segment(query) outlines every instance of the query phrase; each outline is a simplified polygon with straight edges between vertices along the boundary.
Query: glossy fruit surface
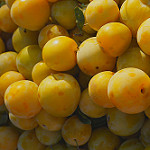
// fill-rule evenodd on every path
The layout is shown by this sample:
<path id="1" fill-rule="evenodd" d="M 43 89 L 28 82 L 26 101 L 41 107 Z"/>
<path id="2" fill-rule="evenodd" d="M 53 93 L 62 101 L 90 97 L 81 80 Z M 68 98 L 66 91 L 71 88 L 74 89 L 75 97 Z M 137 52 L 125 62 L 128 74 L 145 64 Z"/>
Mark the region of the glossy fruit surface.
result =
<path id="1" fill-rule="evenodd" d="M 109 81 L 114 74 L 113 72 L 109 71 L 105 71 L 100 73 L 99 73 L 92 77 L 90 81 L 89 82 L 88 88 L 89 94 L 89 95 L 91 98 L 93 102 L 102 107 L 109 108 L 115 107 L 114 106 L 110 100 L 107 94 L 108 86 Z"/>
<path id="2" fill-rule="evenodd" d="M 77 63 L 81 71 L 86 74 L 91 76 L 103 71 L 109 70 L 113 70 L 113 69 L 115 66 L 116 58 L 112 57 L 105 53 L 101 47 L 99 45 L 96 39 L 96 37 L 93 37 L 86 40 L 79 46 L 79 50 L 77 52 Z"/>
<path id="3" fill-rule="evenodd" d="M 132 34 L 128 27 L 121 23 L 117 22 L 111 22 L 113 23 L 108 23 L 102 26 L 98 31 L 97 36 L 97 40 L 100 46 L 103 47 L 104 51 L 108 54 L 113 57 L 116 57 L 121 55 L 126 51 L 129 46 L 131 42 Z"/>
<path id="4" fill-rule="evenodd" d="M 41 105 L 40 105 L 37 93 L 38 87 L 34 82 L 27 80 L 21 80 L 23 81 L 18 81 L 10 85 L 7 89 L 5 93 L 4 100 L 5 100 L 5 104 L 7 108 L 9 111 L 10 112 L 17 117 L 27 119 L 34 117 L 38 112 L 39 114 L 40 108 L 41 110 Z"/>
<path id="5" fill-rule="evenodd" d="M 77 43 L 72 39 L 68 37 L 64 36 L 58 36 L 60 37 L 56 37 L 48 41 L 43 48 L 42 53 L 43 60 L 47 65 L 49 67 L 54 70 L 59 71 L 66 71 L 72 69 L 76 64 L 76 59 Z"/>
<path id="6" fill-rule="evenodd" d="M 78 83 L 74 77 L 68 74 L 60 73 L 56 74 L 54 74 L 47 77 L 40 83 L 38 90 L 39 100 L 44 110 L 45 110 L 52 115 L 58 117 L 66 117 L 72 114 L 76 109 L 79 103 L 80 97 L 80 92 L 81 94 L 80 88 Z"/>
<path id="7" fill-rule="evenodd" d="M 149 77 L 146 73 L 139 69 L 130 67 L 132 68 L 125 68 L 115 73 L 108 83 L 108 96 L 113 104 L 121 111 L 130 114 L 135 114 L 144 111 L 150 104 L 150 100 L 149 96 L 150 92 L 150 79 Z"/>
<path id="8" fill-rule="evenodd" d="M 47 0 L 15 0 L 11 8 L 11 17 L 16 24 L 21 27 L 32 31 L 36 31 L 42 28 L 48 21 L 49 15 L 50 17 L 50 9 L 49 4 Z M 19 6 L 19 10 L 18 8 Z"/>
<path id="9" fill-rule="evenodd" d="M 0 9 L 0 29 L 5 32 L 11 33 L 16 30 L 17 26 L 13 21 L 10 15 L 10 10 L 7 5 L 3 5 Z"/>
<path id="10" fill-rule="evenodd" d="M 95 0 L 91 2 L 87 7 L 85 12 L 85 16 L 88 23 L 91 28 L 97 31 L 101 28 L 100 27 L 109 22 L 116 21 L 117 21 L 117 20 L 119 16 L 119 9 L 116 3 L 112 0 L 103 0 L 99 1 Z"/>

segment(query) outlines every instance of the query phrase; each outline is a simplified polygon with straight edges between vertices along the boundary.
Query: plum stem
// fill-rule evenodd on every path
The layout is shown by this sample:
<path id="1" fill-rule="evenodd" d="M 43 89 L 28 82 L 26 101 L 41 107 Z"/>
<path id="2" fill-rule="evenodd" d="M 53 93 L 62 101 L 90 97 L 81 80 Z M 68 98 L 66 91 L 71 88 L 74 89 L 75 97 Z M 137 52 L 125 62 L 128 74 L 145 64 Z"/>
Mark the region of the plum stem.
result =
<path id="1" fill-rule="evenodd" d="M 80 150 L 78 143 L 76 139 L 74 139 L 76 143 L 77 147 L 77 150 Z"/>

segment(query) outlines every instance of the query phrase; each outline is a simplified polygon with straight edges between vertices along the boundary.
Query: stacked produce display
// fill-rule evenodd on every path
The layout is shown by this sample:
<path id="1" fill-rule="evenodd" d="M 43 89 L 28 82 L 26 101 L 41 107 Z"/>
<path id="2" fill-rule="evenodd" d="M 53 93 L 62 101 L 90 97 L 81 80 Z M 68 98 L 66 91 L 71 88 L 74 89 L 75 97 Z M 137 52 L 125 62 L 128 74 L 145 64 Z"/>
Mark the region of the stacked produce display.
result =
<path id="1" fill-rule="evenodd" d="M 0 0 L 0 150 L 150 150 L 150 0 L 47 0 Z"/>

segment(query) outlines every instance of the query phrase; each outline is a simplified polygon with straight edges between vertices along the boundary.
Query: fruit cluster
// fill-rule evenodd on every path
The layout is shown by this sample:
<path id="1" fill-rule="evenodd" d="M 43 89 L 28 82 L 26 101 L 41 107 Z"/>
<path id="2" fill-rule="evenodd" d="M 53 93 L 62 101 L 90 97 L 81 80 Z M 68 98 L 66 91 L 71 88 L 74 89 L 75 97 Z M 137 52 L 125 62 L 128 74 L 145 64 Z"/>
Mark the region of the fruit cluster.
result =
<path id="1" fill-rule="evenodd" d="M 0 3 L 0 150 L 150 150 L 150 46 L 150 0 L 47 0 L 1 0 Z"/>

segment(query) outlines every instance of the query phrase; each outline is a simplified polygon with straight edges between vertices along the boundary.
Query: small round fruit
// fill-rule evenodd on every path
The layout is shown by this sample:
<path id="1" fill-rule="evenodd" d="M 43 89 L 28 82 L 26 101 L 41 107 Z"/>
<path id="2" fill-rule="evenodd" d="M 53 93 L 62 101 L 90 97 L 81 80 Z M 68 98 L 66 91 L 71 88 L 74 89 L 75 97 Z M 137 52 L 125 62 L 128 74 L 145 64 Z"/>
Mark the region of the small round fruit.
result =
<path id="1" fill-rule="evenodd" d="M 88 146 L 89 150 L 101 150 L 99 149 L 106 150 L 114 150 L 118 148 L 120 143 L 119 137 L 110 132 L 107 128 L 103 127 L 101 128 L 95 129 L 92 133 L 92 135 L 88 143 Z"/>
<path id="2" fill-rule="evenodd" d="M 11 8 L 11 16 L 13 20 L 17 25 L 21 27 L 32 31 L 36 31 L 41 29 L 48 21 L 50 14 L 50 9 L 49 4 L 47 0 L 15 0 Z M 18 8 L 19 6 L 19 10 Z"/>
<path id="3" fill-rule="evenodd" d="M 115 107 L 114 106 L 110 100 L 109 99 L 107 94 L 108 86 L 109 81 L 114 74 L 113 72 L 109 71 L 105 71 L 100 73 L 99 73 L 94 76 L 93 76 L 89 82 L 89 83 L 88 87 L 89 95 L 91 98 L 93 102 L 102 107 L 109 108 Z"/>
<path id="4" fill-rule="evenodd" d="M 3 150 L 16 150 L 17 148 L 17 143 L 19 138 L 19 134 L 18 133 L 14 128 L 6 126 L 2 126 L 1 128 L 0 126 L 0 149 Z"/>
<path id="5" fill-rule="evenodd" d="M 43 48 L 46 43 L 51 39 L 58 36 L 69 36 L 69 35 L 66 29 L 65 29 L 59 25 L 51 24 L 50 24 L 46 26 L 40 31 L 38 39 L 38 42 L 40 47 Z"/>
<path id="6" fill-rule="evenodd" d="M 106 113 L 106 109 L 94 103 L 89 95 L 88 90 L 89 89 L 86 89 L 82 92 L 79 105 L 81 112 L 85 114 L 89 117 L 94 118 L 98 118 L 104 116 Z"/>
<path id="7" fill-rule="evenodd" d="M 12 40 L 13 48 L 14 48 L 16 52 L 20 52 L 21 50 L 27 46 L 31 45 L 35 45 L 38 44 L 38 35 L 39 33 L 34 31 L 30 31 L 22 28 L 20 27 L 13 33 Z"/>
<path id="8" fill-rule="evenodd" d="M 128 26 L 132 33 L 133 37 L 136 37 L 137 31 L 139 27 L 142 23 L 144 21 L 150 17 L 150 9 L 149 0 L 127 0 L 127 1 L 125 0 L 120 9 L 120 21 L 124 24 Z M 136 9 L 132 9 L 135 8 L 136 5 Z"/>
<path id="9" fill-rule="evenodd" d="M 15 31 L 17 27 L 17 26 L 13 21 L 10 15 L 10 10 L 7 5 L 2 5 L 4 6 L 0 7 L 0 29 L 5 32 L 11 33 Z"/>
<path id="10" fill-rule="evenodd" d="M 49 68 L 45 63 L 41 61 L 42 62 L 37 62 L 39 63 L 35 64 L 32 70 L 32 78 L 34 82 L 38 85 L 39 85 L 41 81 L 51 74 L 57 73 L 57 71 L 55 71 Z"/>
<path id="11" fill-rule="evenodd" d="M 3 98 L 4 96 L 4 94 L 9 85 L 10 85 L 15 82 L 18 81 L 26 79 L 22 76 L 22 74 L 15 71 L 9 71 L 5 73 L 0 77 L 0 93 Z"/>
<path id="12" fill-rule="evenodd" d="M 104 51 L 105 52 L 110 55 L 110 56 L 115 57 L 122 55 L 127 49 L 129 46 L 131 42 L 132 37 L 132 33 L 131 32 L 127 26 L 121 23 L 117 22 L 111 22 L 113 23 L 108 23 L 102 26 L 98 31 L 97 36 L 97 40 L 100 46 L 103 47 Z"/>
<path id="13" fill-rule="evenodd" d="M 61 130 L 62 127 L 66 119 L 67 118 L 59 117 L 55 117 L 49 114 L 44 110 L 42 109 L 38 115 L 36 116 L 36 120 L 37 122 L 43 129 L 51 131 L 57 131 Z"/>
<path id="14" fill-rule="evenodd" d="M 4 52 L 5 50 L 5 45 L 3 40 L 2 39 L 1 37 L 0 39 L 0 54 Z"/>
<path id="15" fill-rule="evenodd" d="M 59 1 L 53 4 L 51 8 L 51 15 L 53 19 L 57 22 L 63 27 L 68 30 L 73 29 L 76 25 L 76 20 L 74 8 L 77 6 L 77 2 L 74 0 L 63 0 Z"/>
<path id="16" fill-rule="evenodd" d="M 31 131 L 27 131 L 23 132 L 19 138 L 18 143 L 18 150 L 45 150 L 45 146 L 41 144 L 37 138 L 34 130 L 29 130 Z"/>
<path id="17" fill-rule="evenodd" d="M 112 133 L 113 132 L 115 135 L 122 136 L 127 136 L 132 135 L 139 131 L 143 124 L 145 120 L 145 117 L 143 111 L 142 113 L 134 114 L 127 114 L 122 112 L 115 108 L 111 108 L 113 109 L 108 109 L 107 112 L 107 123 L 108 127 Z"/>
<path id="18" fill-rule="evenodd" d="M 150 28 L 150 18 L 149 18 L 143 22 L 138 29 L 137 34 L 137 41 L 139 45 L 143 52 L 149 55 L 150 55 L 150 45 L 148 40 L 150 37 L 150 30 L 149 32 Z"/>
<path id="19" fill-rule="evenodd" d="M 119 9 L 115 1 L 113 0 L 95 0 L 91 2 L 90 2 L 86 9 L 85 14 L 86 19 L 88 23 L 91 28 L 97 31 L 101 28 L 100 27 L 109 22 L 116 21 L 117 21 L 117 20 L 119 16 Z"/>
<path id="20" fill-rule="evenodd" d="M 118 57 L 117 62 L 117 71 L 118 71 L 125 68 L 130 67 L 134 67 L 140 69 L 146 73 L 150 76 L 150 56 L 141 51 L 141 49 L 137 46 L 131 46 L 125 53 Z"/>
<path id="21" fill-rule="evenodd" d="M 66 142 L 71 145 L 73 146 L 77 146 L 77 142 L 79 146 L 83 145 L 88 142 L 89 139 L 91 135 L 92 129 L 90 124 L 84 124 L 79 120 L 77 116 L 73 116 L 71 117 L 67 120 L 66 121 L 63 126 L 62 131 L 62 136 L 65 141 Z"/>
<path id="22" fill-rule="evenodd" d="M 52 115 L 58 117 L 66 117 L 72 114 L 76 109 L 79 103 L 81 91 L 80 92 L 80 87 L 78 83 L 74 77 L 70 75 L 62 73 L 57 73 L 59 74 L 54 74 L 47 77 L 40 83 L 38 91 L 39 99 L 40 102 L 42 106 L 42 108 Z"/>
<path id="23" fill-rule="evenodd" d="M 150 150 L 150 145 L 148 146 L 146 146 L 144 150 Z"/>
<path id="24" fill-rule="evenodd" d="M 22 75 L 27 79 L 30 79 L 31 81 L 32 77 L 32 70 L 35 64 L 39 62 L 40 60 L 41 62 L 42 56 L 42 51 L 38 45 L 31 45 L 29 46 L 28 46 L 21 50 L 17 56 L 16 61 L 17 68 Z"/>
<path id="25" fill-rule="evenodd" d="M 31 130 L 38 126 L 37 122 L 36 122 L 35 118 L 26 119 L 22 118 L 19 118 L 15 116 L 11 113 L 9 113 L 9 118 L 12 124 L 16 127 L 22 130 Z"/>
<path id="26" fill-rule="evenodd" d="M 18 81 L 10 85 L 7 89 L 5 93 L 4 98 L 5 104 L 9 112 L 16 116 L 17 117 L 21 118 L 28 119 L 33 117 L 40 112 L 41 108 L 41 106 L 39 102 L 38 95 L 37 90 L 38 92 L 38 87 L 34 82 L 27 80 L 21 80 L 23 81 Z"/>
<path id="27" fill-rule="evenodd" d="M 130 114 L 134 114 L 139 113 L 145 110 L 150 104 L 150 79 L 148 75 L 144 72 L 141 70 L 137 68 L 125 68 L 121 70 L 117 72 L 116 72 L 110 80 L 108 84 L 108 96 L 111 101 L 120 111 Z"/>
<path id="28" fill-rule="evenodd" d="M 141 131 L 140 138 L 143 140 L 141 140 L 144 145 L 145 146 L 146 146 L 150 145 L 150 119 L 147 119 L 144 123 L 144 124 L 141 129 Z"/>
<path id="29" fill-rule="evenodd" d="M 112 57 L 105 53 L 104 52 L 102 48 L 99 45 L 96 39 L 96 37 L 91 37 L 93 38 L 90 38 L 81 43 L 80 47 L 79 45 L 79 50 L 77 52 L 77 63 L 81 71 L 86 74 L 91 76 L 96 74 L 102 71 L 111 70 L 115 67 L 116 59 L 117 58 Z"/>
<path id="30" fill-rule="evenodd" d="M 17 71 L 16 61 L 17 53 L 15 52 L 6 52 L 1 54 L 0 55 L 0 76 L 6 72 L 11 71 Z"/>
<path id="31" fill-rule="evenodd" d="M 59 71 L 66 71 L 72 69 L 76 64 L 76 59 L 77 43 L 72 39 L 68 37 L 64 36 L 58 36 L 48 41 L 45 45 L 42 52 L 43 60 L 47 65 L 49 67 L 54 70 Z"/>
<path id="32" fill-rule="evenodd" d="M 144 146 L 143 145 L 138 139 L 134 138 L 135 139 L 131 139 L 127 140 L 121 144 L 118 150 L 144 150 Z"/>
<path id="33" fill-rule="evenodd" d="M 45 145 L 52 145 L 56 144 L 60 141 L 61 137 L 61 131 L 48 131 L 40 127 L 37 127 L 35 130 L 36 135 L 38 139 L 40 142 L 41 143 Z"/>

